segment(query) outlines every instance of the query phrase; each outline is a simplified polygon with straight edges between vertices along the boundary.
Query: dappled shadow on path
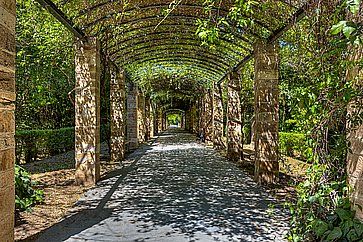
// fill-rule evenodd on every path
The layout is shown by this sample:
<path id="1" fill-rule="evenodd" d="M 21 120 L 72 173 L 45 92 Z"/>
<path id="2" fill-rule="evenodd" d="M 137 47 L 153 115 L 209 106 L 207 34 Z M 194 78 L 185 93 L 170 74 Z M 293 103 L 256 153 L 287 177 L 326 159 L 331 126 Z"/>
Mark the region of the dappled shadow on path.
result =
<path id="1" fill-rule="evenodd" d="M 141 241 L 274 241 L 282 241 L 287 228 L 287 216 L 274 199 L 270 196 L 248 176 L 232 163 L 227 161 L 214 151 L 195 142 L 195 137 L 179 130 L 170 130 L 161 135 L 153 144 L 137 151 L 135 160 L 128 166 L 120 170 L 118 174 L 103 181 L 95 188 L 89 191 L 78 203 L 72 214 L 67 218 L 44 233 L 42 238 L 54 238 L 56 242 L 68 239 L 70 241 Z"/>

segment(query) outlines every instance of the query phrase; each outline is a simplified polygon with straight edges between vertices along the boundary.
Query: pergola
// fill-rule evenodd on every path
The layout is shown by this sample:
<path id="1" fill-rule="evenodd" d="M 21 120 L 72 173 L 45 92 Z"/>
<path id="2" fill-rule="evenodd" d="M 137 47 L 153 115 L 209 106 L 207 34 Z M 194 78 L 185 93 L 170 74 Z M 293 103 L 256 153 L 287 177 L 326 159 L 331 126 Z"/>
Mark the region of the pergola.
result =
<path id="1" fill-rule="evenodd" d="M 185 127 L 188 131 L 202 135 L 206 142 L 212 144 L 217 148 L 226 148 L 228 157 L 233 160 L 240 160 L 242 152 L 242 128 L 240 96 L 241 86 L 239 71 L 251 59 L 255 60 L 255 112 L 254 116 L 255 180 L 260 183 L 274 183 L 278 177 L 278 114 L 279 44 L 277 40 L 298 21 L 304 17 L 309 5 L 308 0 L 256 0 L 260 4 L 254 5 L 249 14 L 239 13 L 240 17 L 250 20 L 246 26 L 233 20 L 228 14 L 236 2 L 231 0 L 222 0 L 215 6 L 211 6 L 207 12 L 202 0 L 181 0 L 177 1 L 151 0 L 136 1 L 100 0 L 87 1 L 71 0 L 60 0 L 55 3 L 50 0 L 36 0 L 68 28 L 75 35 L 76 89 L 76 181 L 80 184 L 95 184 L 100 176 L 100 77 L 101 54 L 107 62 L 103 63 L 111 73 L 110 93 L 111 107 L 111 160 L 120 161 L 124 157 L 125 151 L 135 149 L 143 142 L 164 129 L 165 113 L 168 109 L 179 109 L 185 112 Z M 0 173 L 0 237 L 11 242 L 13 237 L 13 217 L 14 199 L 13 170 L 15 147 L 14 141 L 15 59 L 15 0 L 0 0 L 0 78 L 1 110 L 2 124 Z M 196 20 L 208 20 L 215 24 L 221 17 L 226 19 L 219 27 L 221 36 L 212 49 L 203 45 L 197 35 Z M 152 96 L 162 91 L 167 91 L 176 95 L 171 99 L 163 100 L 153 99 Z M 225 84 L 228 93 L 226 109 L 220 91 L 221 83 Z M 227 131 L 226 140 L 220 139 L 223 135 L 223 116 L 227 116 Z M 148 83 L 149 87 L 145 88 L 139 83 Z M 177 83 L 171 83 L 169 79 L 178 79 Z"/>

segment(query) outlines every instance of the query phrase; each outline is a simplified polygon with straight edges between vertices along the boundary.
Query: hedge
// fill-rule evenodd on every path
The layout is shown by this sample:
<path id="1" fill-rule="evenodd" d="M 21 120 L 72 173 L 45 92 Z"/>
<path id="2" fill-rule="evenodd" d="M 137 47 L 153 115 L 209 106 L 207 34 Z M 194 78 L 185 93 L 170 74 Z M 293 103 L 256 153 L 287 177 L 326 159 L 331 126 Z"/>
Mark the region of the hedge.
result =
<path id="1" fill-rule="evenodd" d="M 26 130 L 16 131 L 15 137 L 16 139 L 16 159 L 18 164 L 30 162 L 45 158 L 72 150 L 74 150 L 74 141 L 75 139 L 74 132 L 75 134 L 74 127 L 69 127 L 65 128 L 57 129 L 53 130 L 49 129 L 43 130 Z M 108 141 L 110 133 L 109 130 L 109 125 L 102 125 L 101 128 L 101 141 Z"/>
<path id="2" fill-rule="evenodd" d="M 312 153 L 312 149 L 307 146 L 307 137 L 305 134 L 297 133 L 293 133 L 279 132 L 279 150 L 281 154 L 294 158 L 300 159 L 305 161 L 308 160 Z"/>

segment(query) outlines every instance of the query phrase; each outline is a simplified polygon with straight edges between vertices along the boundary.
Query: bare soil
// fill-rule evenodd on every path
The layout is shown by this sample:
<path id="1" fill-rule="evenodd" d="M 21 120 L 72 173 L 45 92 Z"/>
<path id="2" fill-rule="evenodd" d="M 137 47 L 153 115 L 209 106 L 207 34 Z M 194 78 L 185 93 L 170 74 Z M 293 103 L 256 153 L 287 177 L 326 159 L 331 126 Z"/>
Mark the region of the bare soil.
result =
<path id="1" fill-rule="evenodd" d="M 74 178 L 75 171 L 74 164 L 74 152 L 69 152 L 55 156 L 39 161 L 24 165 L 23 167 L 28 170 L 31 174 L 32 179 L 38 183 L 38 188 L 44 190 L 45 198 L 44 203 L 35 206 L 31 212 L 21 212 L 19 217 L 16 218 L 15 233 L 15 241 L 35 241 L 40 232 L 48 228 L 62 219 L 67 213 L 67 212 L 80 198 L 90 187 L 84 187 L 75 185 Z M 107 158 L 104 154 L 101 158 L 102 173 L 103 175 L 114 169 L 117 165 L 111 165 L 106 163 Z M 103 150 L 103 154 L 108 152 Z"/>

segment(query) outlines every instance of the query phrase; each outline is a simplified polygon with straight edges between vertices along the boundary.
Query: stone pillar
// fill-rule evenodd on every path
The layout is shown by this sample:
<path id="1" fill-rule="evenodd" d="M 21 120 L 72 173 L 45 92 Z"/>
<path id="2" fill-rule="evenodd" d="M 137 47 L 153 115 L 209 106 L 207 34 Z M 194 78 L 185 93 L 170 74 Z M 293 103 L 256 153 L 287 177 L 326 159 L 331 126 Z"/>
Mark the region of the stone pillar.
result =
<path id="1" fill-rule="evenodd" d="M 110 105 L 111 123 L 110 121 L 111 129 L 111 138 L 110 136 L 111 144 L 111 162 L 121 161 L 124 157 L 125 153 L 125 142 L 126 132 L 125 128 L 126 120 L 126 111 L 125 74 L 123 70 L 119 71 L 115 69 L 111 71 L 110 90 Z"/>
<path id="2" fill-rule="evenodd" d="M 228 95 L 227 102 L 227 157 L 234 161 L 238 161 L 241 159 L 243 150 L 243 144 L 242 121 L 240 95 L 241 88 L 239 76 L 238 72 L 233 72 L 228 76 L 227 85 L 227 97 Z"/>
<path id="3" fill-rule="evenodd" d="M 205 110 L 204 108 L 205 116 L 205 121 L 204 125 L 205 135 L 205 141 L 207 145 L 213 145 L 214 137 L 214 120 L 213 95 L 213 91 L 209 90 L 208 91 L 205 96 Z"/>
<path id="4" fill-rule="evenodd" d="M 185 129 L 185 111 L 184 113 L 182 112 L 180 113 L 181 117 L 181 121 L 180 128 Z"/>
<path id="5" fill-rule="evenodd" d="M 162 115 L 162 129 L 163 131 L 167 129 L 167 116 L 165 111 Z"/>
<path id="6" fill-rule="evenodd" d="M 14 176 L 15 146 L 15 141 L 14 137 L 15 129 L 15 120 L 14 115 L 15 103 L 15 44 L 15 11 L 16 5 L 15 0 L 2 0 L 0 3 L 0 64 L 0 103 L 1 101 L 0 112 L 1 123 L 0 130 L 0 210 L 0 240 L 6 242 L 14 242 L 14 209 L 15 205 Z"/>
<path id="7" fill-rule="evenodd" d="M 279 96 L 278 81 L 279 77 L 278 68 L 279 63 L 278 46 L 277 44 L 269 45 L 260 42 L 255 45 L 255 85 L 254 89 L 255 97 L 255 129 L 254 133 L 255 137 L 255 180 L 260 183 L 273 183 L 277 181 L 279 172 L 278 153 L 278 120 Z"/>
<path id="8" fill-rule="evenodd" d="M 160 132 L 164 131 L 162 130 L 163 120 L 162 121 L 163 114 L 161 109 L 160 108 L 156 110 L 156 114 L 157 126 L 157 133 L 160 134 Z"/>
<path id="9" fill-rule="evenodd" d="M 76 75 L 75 110 L 75 145 L 76 167 L 76 183 L 80 185 L 91 185 L 96 183 L 100 177 L 100 60 L 99 43 L 95 38 L 91 38 L 86 42 L 77 39 L 75 46 L 76 53 L 75 56 Z"/>
<path id="10" fill-rule="evenodd" d="M 198 130 L 198 124 L 197 119 L 198 121 L 198 114 L 196 104 L 194 104 L 191 106 L 190 123 L 190 132 L 194 134 L 197 134 Z"/>
<path id="11" fill-rule="evenodd" d="M 360 118 L 362 114 L 363 100 L 362 98 L 354 98 L 349 104 L 347 108 L 347 126 L 349 146 L 347 158 L 347 164 L 348 182 L 352 189 L 352 198 L 353 206 L 356 211 L 356 217 L 363 222 L 363 211 L 359 207 L 363 207 L 363 123 Z M 348 60 L 351 62 L 352 66 L 347 72 L 347 80 L 352 81 L 356 90 L 361 91 L 363 90 L 363 68 L 359 67 L 358 63 L 363 60 L 363 46 L 352 46 L 350 50 L 351 55 Z M 353 16 L 349 15 L 353 22 L 361 22 L 363 19 L 362 15 Z M 363 3 L 360 4 L 363 8 Z"/>
<path id="12" fill-rule="evenodd" d="M 138 137 L 139 133 L 139 128 L 138 121 L 139 117 L 138 110 L 138 96 L 139 94 L 137 86 L 136 86 L 132 83 L 128 83 L 127 102 L 127 129 L 128 145 L 128 149 L 131 150 L 137 149 L 139 145 L 139 141 Z"/>
<path id="13" fill-rule="evenodd" d="M 185 115 L 185 129 L 186 131 L 190 131 L 191 129 L 191 114 L 190 109 L 187 109 L 185 112 L 184 117 Z"/>
<path id="14" fill-rule="evenodd" d="M 145 97 L 141 91 L 139 91 L 138 100 L 138 111 L 137 109 L 138 115 L 138 119 L 137 120 L 139 128 L 138 129 L 138 140 L 139 144 L 145 142 L 146 138 L 146 127 L 145 122 L 146 124 L 145 105 Z"/>
<path id="15" fill-rule="evenodd" d="M 150 97 L 146 97 L 148 98 L 145 98 L 145 126 L 146 132 L 145 139 L 148 140 L 153 137 L 154 130 L 153 113 Z"/>
<path id="16" fill-rule="evenodd" d="M 214 88 L 213 96 L 214 100 L 213 99 L 214 106 L 213 104 L 214 114 L 214 147 L 217 149 L 224 149 L 225 145 L 223 139 L 223 111 L 222 96 L 221 89 L 219 84 L 215 83 Z"/>

